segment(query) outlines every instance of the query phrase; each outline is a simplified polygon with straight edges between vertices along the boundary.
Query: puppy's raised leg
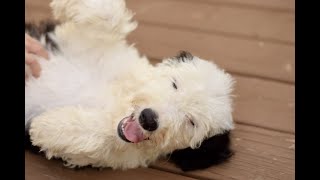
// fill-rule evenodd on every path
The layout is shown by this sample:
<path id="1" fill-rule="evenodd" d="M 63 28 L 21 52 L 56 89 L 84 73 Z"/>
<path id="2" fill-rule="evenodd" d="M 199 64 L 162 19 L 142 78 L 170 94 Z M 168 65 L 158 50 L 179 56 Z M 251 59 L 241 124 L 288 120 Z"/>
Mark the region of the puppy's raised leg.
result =
<path id="1" fill-rule="evenodd" d="M 125 0 L 53 0 L 50 5 L 51 5 L 55 19 L 62 22 L 62 28 L 64 33 L 69 32 L 67 36 L 72 36 L 78 29 L 84 33 L 80 37 L 88 35 L 92 38 L 97 37 L 102 38 L 106 36 L 111 34 L 115 37 L 120 38 L 125 38 L 127 34 L 134 30 L 138 24 L 132 21 L 133 14 L 126 8 Z"/>

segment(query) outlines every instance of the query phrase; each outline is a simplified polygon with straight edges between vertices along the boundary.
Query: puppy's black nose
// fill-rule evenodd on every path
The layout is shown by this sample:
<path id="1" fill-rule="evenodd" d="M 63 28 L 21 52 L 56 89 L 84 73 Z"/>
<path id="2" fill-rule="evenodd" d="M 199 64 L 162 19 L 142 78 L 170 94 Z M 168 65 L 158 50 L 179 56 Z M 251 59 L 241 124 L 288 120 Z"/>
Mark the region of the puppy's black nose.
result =
<path id="1" fill-rule="evenodd" d="M 140 115 L 139 120 L 140 125 L 146 130 L 149 131 L 154 131 L 158 128 L 158 124 L 157 120 L 158 116 L 157 115 L 152 109 L 148 108 L 147 108 L 143 110 Z"/>

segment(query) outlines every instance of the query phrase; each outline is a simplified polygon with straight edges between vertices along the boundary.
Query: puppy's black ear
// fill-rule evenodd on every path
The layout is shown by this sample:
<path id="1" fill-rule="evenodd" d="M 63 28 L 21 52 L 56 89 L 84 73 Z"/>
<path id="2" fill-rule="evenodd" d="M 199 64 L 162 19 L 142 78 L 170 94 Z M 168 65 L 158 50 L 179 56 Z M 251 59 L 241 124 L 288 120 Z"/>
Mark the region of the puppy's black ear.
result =
<path id="1" fill-rule="evenodd" d="M 193 55 L 189 52 L 185 51 L 181 51 L 174 57 L 178 60 L 184 62 L 188 61 L 193 60 Z"/>
<path id="2" fill-rule="evenodd" d="M 225 161 L 233 155 L 233 153 L 230 149 L 230 141 L 229 132 L 219 135 L 214 136 L 205 140 L 198 149 L 194 149 L 188 148 L 180 150 L 176 150 L 171 154 L 170 159 L 175 165 L 184 171 L 188 171 L 208 168 L 210 166 L 219 164 Z"/>

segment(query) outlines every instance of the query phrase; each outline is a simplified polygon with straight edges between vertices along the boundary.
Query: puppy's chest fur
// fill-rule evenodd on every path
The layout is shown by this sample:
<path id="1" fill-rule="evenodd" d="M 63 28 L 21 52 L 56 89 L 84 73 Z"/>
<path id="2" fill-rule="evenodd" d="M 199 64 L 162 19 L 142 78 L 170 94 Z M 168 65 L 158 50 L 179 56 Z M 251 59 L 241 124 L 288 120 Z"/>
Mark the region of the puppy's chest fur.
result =
<path id="1" fill-rule="evenodd" d="M 47 23 L 41 23 L 39 27 L 31 24 L 26 25 L 26 33 L 39 40 L 47 49 L 50 55 L 50 60 L 38 59 L 42 69 L 40 78 L 35 79 L 31 78 L 26 84 L 25 95 L 26 104 L 25 119 L 25 124 L 34 117 L 49 109 L 64 106 L 71 106 L 78 105 L 84 107 L 99 107 L 107 109 L 113 104 L 113 96 L 111 88 L 113 81 L 119 78 L 125 74 L 128 74 L 138 61 L 132 59 L 140 59 L 135 49 L 120 43 L 112 45 L 103 51 L 85 45 L 77 44 L 69 44 L 66 46 L 61 46 L 58 38 L 54 34 L 54 25 L 51 21 Z M 80 47 L 82 51 L 69 51 L 69 46 Z"/>

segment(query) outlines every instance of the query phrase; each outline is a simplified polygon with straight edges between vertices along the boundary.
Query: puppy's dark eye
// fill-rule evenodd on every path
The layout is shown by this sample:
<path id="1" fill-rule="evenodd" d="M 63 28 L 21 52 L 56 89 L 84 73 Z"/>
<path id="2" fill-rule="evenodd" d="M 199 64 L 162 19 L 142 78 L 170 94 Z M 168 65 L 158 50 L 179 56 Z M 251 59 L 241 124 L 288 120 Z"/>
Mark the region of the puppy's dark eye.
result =
<path id="1" fill-rule="evenodd" d="M 193 126 L 195 126 L 194 122 L 191 120 L 189 120 L 190 124 Z"/>
<path id="2" fill-rule="evenodd" d="M 173 89 L 174 88 L 177 90 L 178 89 L 176 83 L 174 82 L 172 82 Z"/>
<path id="3" fill-rule="evenodd" d="M 194 126 L 195 126 L 195 124 L 193 120 L 193 117 L 190 115 L 186 115 L 186 118 L 191 125 Z"/>

